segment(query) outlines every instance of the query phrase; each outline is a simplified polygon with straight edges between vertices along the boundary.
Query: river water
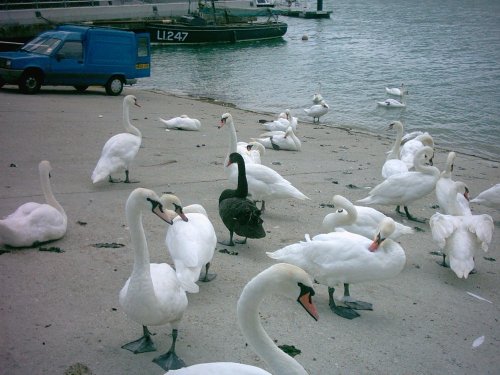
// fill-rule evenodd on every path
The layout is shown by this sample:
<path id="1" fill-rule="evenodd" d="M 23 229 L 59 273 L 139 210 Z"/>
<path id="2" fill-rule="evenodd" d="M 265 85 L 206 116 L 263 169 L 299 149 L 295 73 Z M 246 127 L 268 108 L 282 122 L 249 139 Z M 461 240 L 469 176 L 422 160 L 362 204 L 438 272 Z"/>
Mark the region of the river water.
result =
<path id="1" fill-rule="evenodd" d="M 319 20 L 279 17 L 290 26 L 283 40 L 199 46 L 153 46 L 152 78 L 141 80 L 139 86 L 199 97 L 208 97 L 232 103 L 241 108 L 276 113 L 288 108 L 301 120 L 310 120 L 302 110 L 312 105 L 312 95 L 319 90 L 330 107 L 329 113 L 320 119 L 323 124 L 356 128 L 372 133 L 392 136 L 385 130 L 390 122 L 397 119 L 403 121 L 406 132 L 420 130 L 432 133 L 437 146 L 500 161 L 500 0 L 336 0 L 332 3 L 326 0 L 324 8 L 333 10 L 331 18 Z M 379 107 L 376 102 L 389 98 L 384 87 L 399 87 L 403 82 L 407 88 L 406 109 Z M 309 40 L 302 40 L 305 34 Z"/>

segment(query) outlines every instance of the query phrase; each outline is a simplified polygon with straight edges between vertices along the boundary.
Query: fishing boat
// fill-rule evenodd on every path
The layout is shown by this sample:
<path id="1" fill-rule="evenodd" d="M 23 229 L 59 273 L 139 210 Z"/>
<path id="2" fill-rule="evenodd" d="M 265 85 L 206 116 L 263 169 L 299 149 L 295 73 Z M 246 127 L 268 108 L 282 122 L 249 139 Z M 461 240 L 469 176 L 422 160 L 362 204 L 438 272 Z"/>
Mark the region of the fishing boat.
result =
<path id="1" fill-rule="evenodd" d="M 227 8 L 216 8 L 213 0 L 210 7 L 201 5 L 197 12 L 181 17 L 158 22 L 148 22 L 145 26 L 145 31 L 149 31 L 152 44 L 168 44 L 172 45 L 218 43 L 230 43 L 281 38 L 286 33 L 288 25 L 284 22 L 280 22 L 270 8 L 253 9 L 253 16 L 246 10 L 243 16 L 238 15 L 236 10 Z M 258 16 L 266 18 L 259 22 Z"/>

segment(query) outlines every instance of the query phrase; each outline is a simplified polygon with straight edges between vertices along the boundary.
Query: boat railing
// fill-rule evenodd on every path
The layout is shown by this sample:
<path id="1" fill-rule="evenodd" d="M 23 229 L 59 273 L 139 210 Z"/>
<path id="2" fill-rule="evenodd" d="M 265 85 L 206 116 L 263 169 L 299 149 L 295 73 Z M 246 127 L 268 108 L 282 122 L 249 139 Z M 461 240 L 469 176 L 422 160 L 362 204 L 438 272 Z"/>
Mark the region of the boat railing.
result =
<path id="1" fill-rule="evenodd" d="M 0 10 L 15 10 L 36 9 L 59 8 L 84 7 L 94 7 L 103 6 L 141 4 L 164 3 L 169 2 L 166 0 L 162 1 L 132 0 L 102 0 L 98 1 L 78 0 L 37 0 L 33 1 L 0 1 Z"/>

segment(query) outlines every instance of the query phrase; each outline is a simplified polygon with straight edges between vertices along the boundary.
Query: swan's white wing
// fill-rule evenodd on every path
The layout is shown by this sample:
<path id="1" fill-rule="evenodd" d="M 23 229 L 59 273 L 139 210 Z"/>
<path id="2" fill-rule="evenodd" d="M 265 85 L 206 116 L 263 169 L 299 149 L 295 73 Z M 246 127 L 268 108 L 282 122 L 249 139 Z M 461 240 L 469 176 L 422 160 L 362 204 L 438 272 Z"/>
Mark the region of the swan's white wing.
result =
<path id="1" fill-rule="evenodd" d="M 464 217 L 464 221 L 467 225 L 467 229 L 472 233 L 475 233 L 478 239 L 481 243 L 481 246 L 484 251 L 487 251 L 492 239 L 494 229 L 494 225 L 493 220 L 491 216 L 486 214 L 480 215 L 473 215 Z"/>
<path id="2" fill-rule="evenodd" d="M 438 213 L 433 214 L 429 221 L 431 229 L 433 239 L 437 242 L 439 247 L 442 249 L 445 247 L 446 241 L 454 232 L 458 223 L 454 217 L 450 215 L 445 215 Z"/>

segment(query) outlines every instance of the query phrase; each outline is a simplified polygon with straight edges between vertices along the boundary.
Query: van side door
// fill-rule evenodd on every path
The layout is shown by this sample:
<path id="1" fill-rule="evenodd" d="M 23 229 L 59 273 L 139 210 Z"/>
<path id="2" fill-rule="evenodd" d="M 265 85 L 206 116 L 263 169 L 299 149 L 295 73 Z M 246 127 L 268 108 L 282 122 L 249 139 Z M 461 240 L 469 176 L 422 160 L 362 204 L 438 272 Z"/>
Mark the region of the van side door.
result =
<path id="1" fill-rule="evenodd" d="M 65 40 L 58 50 L 53 54 L 51 55 L 50 70 L 46 73 L 45 84 L 66 85 L 85 85 L 86 80 L 83 73 L 84 67 L 84 50 L 82 41 L 76 40 Z"/>

